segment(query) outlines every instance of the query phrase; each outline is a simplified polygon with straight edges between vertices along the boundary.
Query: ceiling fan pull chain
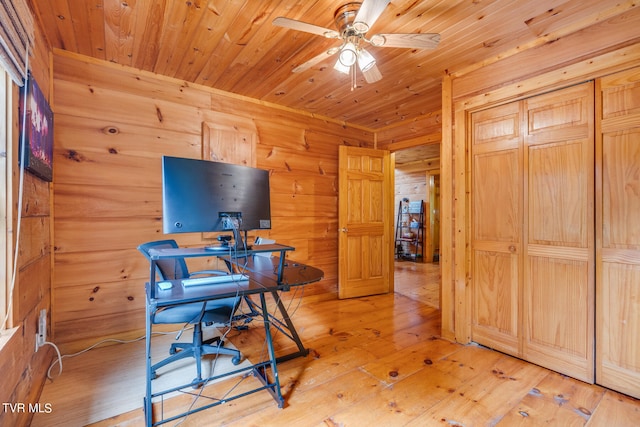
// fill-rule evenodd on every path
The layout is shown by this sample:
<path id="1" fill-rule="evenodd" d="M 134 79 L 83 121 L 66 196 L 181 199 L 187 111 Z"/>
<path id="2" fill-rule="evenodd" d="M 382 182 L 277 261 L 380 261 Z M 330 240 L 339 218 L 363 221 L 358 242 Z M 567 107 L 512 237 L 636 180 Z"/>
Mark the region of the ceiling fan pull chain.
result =
<path id="1" fill-rule="evenodd" d="M 351 75 L 351 91 L 355 90 L 356 88 L 356 67 L 357 66 L 353 65 L 350 67 Z"/>

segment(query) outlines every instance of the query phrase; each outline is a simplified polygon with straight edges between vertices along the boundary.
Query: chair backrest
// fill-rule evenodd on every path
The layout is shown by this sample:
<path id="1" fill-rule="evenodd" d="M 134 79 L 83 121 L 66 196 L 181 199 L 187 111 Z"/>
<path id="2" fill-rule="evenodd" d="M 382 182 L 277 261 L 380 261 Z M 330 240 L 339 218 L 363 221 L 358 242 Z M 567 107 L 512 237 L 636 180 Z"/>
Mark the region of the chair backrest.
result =
<path id="1" fill-rule="evenodd" d="M 178 258 L 174 259 L 164 259 L 156 261 L 156 271 L 161 280 L 167 280 L 180 279 L 189 277 L 189 272 L 184 258 Z M 169 240 L 153 241 L 142 244 L 138 246 L 138 250 L 144 254 L 147 259 L 150 259 L 149 252 L 150 249 L 180 248 L 175 240 L 171 239 Z"/>
<path id="2" fill-rule="evenodd" d="M 275 240 L 262 238 L 263 237 L 257 237 L 255 241 L 256 246 L 257 245 L 266 244 L 275 244 L 276 242 Z M 273 253 L 267 252 L 259 252 L 254 255 L 266 257 L 271 257 Z"/>

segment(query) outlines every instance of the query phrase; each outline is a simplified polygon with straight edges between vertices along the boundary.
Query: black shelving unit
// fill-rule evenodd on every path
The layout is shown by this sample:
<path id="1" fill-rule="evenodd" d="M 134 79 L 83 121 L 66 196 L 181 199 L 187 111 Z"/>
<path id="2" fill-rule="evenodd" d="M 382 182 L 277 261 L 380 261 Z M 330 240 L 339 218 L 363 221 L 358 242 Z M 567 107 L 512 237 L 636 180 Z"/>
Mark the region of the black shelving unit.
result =
<path id="1" fill-rule="evenodd" d="M 396 225 L 395 242 L 395 255 L 396 259 L 403 259 L 415 261 L 423 261 L 424 251 L 424 200 L 410 202 L 407 198 L 399 202 Z"/>

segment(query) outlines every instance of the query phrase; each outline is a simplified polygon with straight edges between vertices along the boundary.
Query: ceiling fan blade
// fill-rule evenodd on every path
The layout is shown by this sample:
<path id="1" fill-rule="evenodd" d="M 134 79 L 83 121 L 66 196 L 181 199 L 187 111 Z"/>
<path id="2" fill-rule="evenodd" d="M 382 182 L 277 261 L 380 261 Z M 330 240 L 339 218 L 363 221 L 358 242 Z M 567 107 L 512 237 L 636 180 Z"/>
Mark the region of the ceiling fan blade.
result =
<path id="1" fill-rule="evenodd" d="M 438 46 L 441 37 L 440 34 L 434 33 L 411 33 L 405 34 L 396 33 L 392 34 L 377 34 L 371 37 L 370 43 L 375 46 L 404 48 L 425 49 L 434 49 Z"/>
<path id="2" fill-rule="evenodd" d="M 364 0 L 354 20 L 353 27 L 362 34 L 366 33 L 373 25 L 385 9 L 390 2 L 390 0 Z"/>
<path id="3" fill-rule="evenodd" d="M 374 65 L 362 73 L 367 83 L 373 83 L 382 79 L 382 75 L 377 66 L 378 65 Z"/>
<path id="4" fill-rule="evenodd" d="M 301 21 L 295 20 L 289 18 L 283 17 L 276 17 L 272 22 L 273 25 L 305 32 L 323 36 L 327 38 L 337 38 L 340 36 L 337 31 L 318 26 Z"/>
<path id="5" fill-rule="evenodd" d="M 291 71 L 294 73 L 296 73 L 304 71 L 321 62 L 327 58 L 333 55 L 339 51 L 339 47 L 335 47 L 325 51 L 311 59 L 300 65 L 296 67 Z"/>

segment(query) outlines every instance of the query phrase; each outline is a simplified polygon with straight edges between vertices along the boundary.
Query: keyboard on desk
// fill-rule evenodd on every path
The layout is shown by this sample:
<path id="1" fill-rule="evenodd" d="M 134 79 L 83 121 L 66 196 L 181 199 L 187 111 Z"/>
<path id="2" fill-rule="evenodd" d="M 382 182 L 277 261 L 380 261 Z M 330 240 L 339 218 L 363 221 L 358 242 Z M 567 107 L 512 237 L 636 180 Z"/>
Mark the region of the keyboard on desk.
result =
<path id="1" fill-rule="evenodd" d="M 217 275 L 204 277 L 183 279 L 181 281 L 183 286 L 187 287 L 194 286 L 209 285 L 245 281 L 249 279 L 246 275 L 237 273 L 239 274 Z"/>

